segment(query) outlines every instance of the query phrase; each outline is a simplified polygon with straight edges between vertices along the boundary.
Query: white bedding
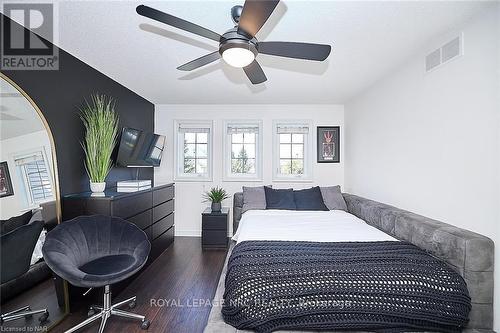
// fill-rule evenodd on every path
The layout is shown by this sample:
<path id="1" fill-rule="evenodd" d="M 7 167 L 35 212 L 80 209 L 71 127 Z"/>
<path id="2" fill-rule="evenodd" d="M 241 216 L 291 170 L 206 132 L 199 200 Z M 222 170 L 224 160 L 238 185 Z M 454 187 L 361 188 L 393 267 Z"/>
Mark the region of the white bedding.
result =
<path id="1" fill-rule="evenodd" d="M 240 221 L 238 229 L 232 239 L 239 243 L 243 241 L 254 240 L 306 241 L 317 242 L 345 242 L 358 241 L 362 242 L 377 241 L 396 241 L 396 239 L 385 233 L 369 225 L 362 220 L 351 214 L 340 210 L 324 211 L 302 211 L 280 210 L 251 210 L 244 213 Z"/>
<path id="2" fill-rule="evenodd" d="M 36 263 L 41 259 L 43 258 L 42 248 L 45 241 L 47 230 L 43 229 L 35 246 L 32 256 L 31 260 L 30 265 L 32 265 Z"/>

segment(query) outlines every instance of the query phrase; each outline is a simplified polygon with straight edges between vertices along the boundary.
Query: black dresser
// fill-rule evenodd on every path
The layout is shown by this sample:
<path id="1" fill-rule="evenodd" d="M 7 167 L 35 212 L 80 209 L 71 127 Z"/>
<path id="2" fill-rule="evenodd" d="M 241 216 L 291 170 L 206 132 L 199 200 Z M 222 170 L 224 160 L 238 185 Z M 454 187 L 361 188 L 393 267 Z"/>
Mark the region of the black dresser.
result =
<path id="1" fill-rule="evenodd" d="M 220 212 L 212 211 L 210 207 L 206 209 L 202 214 L 202 246 L 204 249 L 213 248 L 227 248 L 228 244 L 228 222 L 229 208 L 223 207 Z"/>
<path id="2" fill-rule="evenodd" d="M 105 190 L 104 194 L 98 195 L 89 192 L 67 195 L 63 197 L 63 221 L 68 220 L 81 215 L 92 215 L 96 214 L 116 216 L 128 220 L 144 230 L 151 242 L 152 247 L 148 262 L 151 262 L 171 244 L 174 238 L 174 204 L 175 188 L 173 183 L 153 187 L 149 189 L 133 192 L 116 192 L 116 189 Z"/>

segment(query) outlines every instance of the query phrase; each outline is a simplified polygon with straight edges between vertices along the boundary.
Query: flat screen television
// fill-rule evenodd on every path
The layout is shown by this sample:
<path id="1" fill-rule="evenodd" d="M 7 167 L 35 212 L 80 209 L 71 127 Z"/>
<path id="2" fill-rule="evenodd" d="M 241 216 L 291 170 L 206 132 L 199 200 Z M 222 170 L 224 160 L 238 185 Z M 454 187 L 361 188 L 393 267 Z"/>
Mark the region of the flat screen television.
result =
<path id="1" fill-rule="evenodd" d="M 117 165 L 123 167 L 158 167 L 160 164 L 166 140 L 165 136 L 155 134 L 132 128 L 123 128 L 117 157 Z"/>

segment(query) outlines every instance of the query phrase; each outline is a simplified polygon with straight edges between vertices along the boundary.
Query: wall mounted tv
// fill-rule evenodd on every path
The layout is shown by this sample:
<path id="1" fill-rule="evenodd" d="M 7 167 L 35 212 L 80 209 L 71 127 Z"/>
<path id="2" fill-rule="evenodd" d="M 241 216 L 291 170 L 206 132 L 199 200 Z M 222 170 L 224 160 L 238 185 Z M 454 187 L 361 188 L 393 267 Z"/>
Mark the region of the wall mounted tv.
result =
<path id="1" fill-rule="evenodd" d="M 117 158 L 117 165 L 123 167 L 156 167 L 160 165 L 161 160 L 166 140 L 165 136 L 160 135 L 131 128 L 123 128 Z"/>

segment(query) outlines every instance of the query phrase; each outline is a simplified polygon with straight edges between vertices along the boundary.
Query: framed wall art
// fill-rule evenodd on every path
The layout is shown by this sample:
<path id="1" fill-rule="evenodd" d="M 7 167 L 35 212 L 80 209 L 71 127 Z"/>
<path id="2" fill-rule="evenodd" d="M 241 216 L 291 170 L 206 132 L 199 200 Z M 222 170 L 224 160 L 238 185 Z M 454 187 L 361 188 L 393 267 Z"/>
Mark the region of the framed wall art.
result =
<path id="1" fill-rule="evenodd" d="M 14 194 L 11 180 L 7 162 L 1 162 L 0 165 L 0 198 L 10 196 Z"/>
<path id="2" fill-rule="evenodd" d="M 340 163 L 340 126 L 321 126 L 317 128 L 317 163 Z"/>

